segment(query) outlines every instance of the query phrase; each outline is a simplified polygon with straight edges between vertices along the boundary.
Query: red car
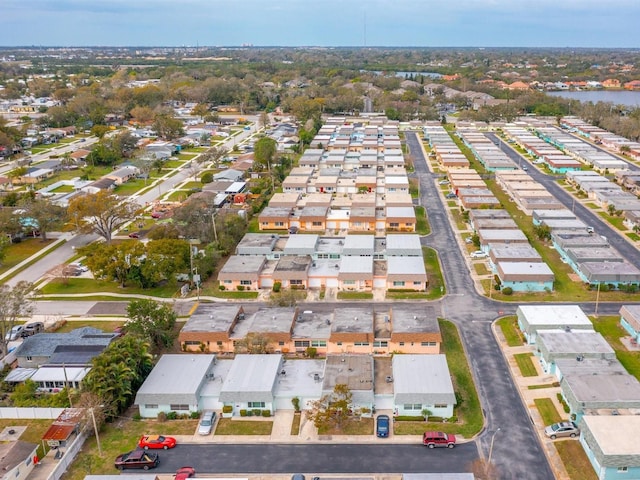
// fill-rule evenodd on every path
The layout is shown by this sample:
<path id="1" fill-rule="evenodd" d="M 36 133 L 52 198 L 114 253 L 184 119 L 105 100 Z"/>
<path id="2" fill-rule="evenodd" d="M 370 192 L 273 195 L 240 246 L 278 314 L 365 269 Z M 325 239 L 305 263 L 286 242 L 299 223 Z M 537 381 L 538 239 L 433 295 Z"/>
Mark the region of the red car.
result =
<path id="1" fill-rule="evenodd" d="M 141 437 L 138 446 L 145 449 L 167 449 L 175 447 L 176 443 L 176 439 L 172 437 L 167 437 L 159 435 L 146 435 Z"/>
<path id="2" fill-rule="evenodd" d="M 182 467 L 176 472 L 175 476 L 175 480 L 185 480 L 189 478 L 194 477 L 196 472 L 195 468 L 187 466 L 183 467 Z"/>
<path id="3" fill-rule="evenodd" d="M 135 232 L 128 234 L 129 238 L 138 239 L 140 238 L 140 234 L 136 232 Z"/>
<path id="4" fill-rule="evenodd" d="M 432 431 L 426 431 L 423 436 L 423 444 L 429 448 L 441 447 L 454 448 L 456 444 L 456 439 L 454 435 L 442 432 Z"/>

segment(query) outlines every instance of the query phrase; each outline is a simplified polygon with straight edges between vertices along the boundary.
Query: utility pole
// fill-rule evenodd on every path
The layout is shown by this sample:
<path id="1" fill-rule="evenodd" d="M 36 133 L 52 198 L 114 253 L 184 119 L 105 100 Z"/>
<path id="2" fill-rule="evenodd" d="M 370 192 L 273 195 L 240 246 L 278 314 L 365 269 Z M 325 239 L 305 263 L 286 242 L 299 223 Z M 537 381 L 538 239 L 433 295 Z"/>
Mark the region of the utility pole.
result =
<path id="1" fill-rule="evenodd" d="M 99 453 L 99 456 L 102 457 L 102 452 L 100 440 L 96 421 L 94 413 L 94 408 L 96 407 L 91 407 L 90 410 L 93 425 L 96 438 L 97 445 Z"/>

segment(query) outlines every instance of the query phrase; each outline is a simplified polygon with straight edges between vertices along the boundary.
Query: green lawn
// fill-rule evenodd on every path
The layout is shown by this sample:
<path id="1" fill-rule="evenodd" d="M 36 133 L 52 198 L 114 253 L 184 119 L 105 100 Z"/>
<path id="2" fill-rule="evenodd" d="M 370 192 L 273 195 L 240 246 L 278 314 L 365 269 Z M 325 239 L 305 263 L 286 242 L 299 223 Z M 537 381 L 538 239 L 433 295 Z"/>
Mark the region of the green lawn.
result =
<path id="1" fill-rule="evenodd" d="M 214 434 L 217 435 L 270 435 L 272 430 L 273 425 L 273 421 L 243 420 L 234 420 L 227 418 L 220 418 L 216 427 Z"/>
<path id="2" fill-rule="evenodd" d="M 474 263 L 473 266 L 474 269 L 478 275 L 486 275 L 490 273 L 491 273 L 487 267 L 485 263 Z"/>
<path id="3" fill-rule="evenodd" d="M 98 321 L 83 320 L 79 321 L 68 321 L 63 325 L 59 328 L 55 330 L 55 333 L 67 333 L 73 330 L 84 327 L 90 327 L 95 328 L 101 330 L 105 332 L 113 332 L 115 328 L 123 325 L 125 321 L 112 321 L 114 320 Z"/>
<path id="4" fill-rule="evenodd" d="M 458 332 L 454 324 L 448 321 L 440 319 L 439 324 L 443 339 L 442 349 L 447 358 L 447 362 L 449 366 L 457 401 L 454 413 L 459 421 L 455 423 L 446 423 L 418 421 L 414 422 L 394 422 L 394 433 L 400 435 L 412 435 L 421 434 L 426 430 L 436 430 L 459 435 L 469 438 L 481 431 L 483 427 L 483 414 L 471 373 L 466 355 L 462 346 Z"/>
<path id="5" fill-rule="evenodd" d="M 10 244 L 6 251 L 6 255 L 0 264 L 0 274 L 5 272 L 35 254 L 54 241 L 52 240 L 47 240 L 47 242 L 43 242 L 38 238 L 29 238 L 17 243 Z"/>
<path id="6" fill-rule="evenodd" d="M 51 189 L 51 193 L 67 193 L 72 192 L 75 190 L 73 185 L 62 185 L 52 190 Z"/>
<path id="7" fill-rule="evenodd" d="M 594 329 L 602 335 L 616 352 L 616 357 L 629 373 L 640 380 L 640 352 L 628 351 L 625 346 L 621 343 L 620 338 L 628 335 L 626 331 L 619 325 L 619 316 L 603 316 L 598 318 L 590 317 L 594 325 Z"/>
<path id="8" fill-rule="evenodd" d="M 164 169 L 175 169 L 181 167 L 184 163 L 183 161 L 173 160 L 169 160 L 164 163 L 163 166 Z"/>
<path id="9" fill-rule="evenodd" d="M 497 321 L 497 324 L 500 328 L 506 340 L 509 347 L 523 346 L 523 339 L 519 329 L 517 325 L 517 316 L 508 316 L 502 318 Z"/>
<path id="10" fill-rule="evenodd" d="M 624 223 L 624 218 L 622 217 L 609 215 L 607 212 L 601 211 L 596 213 L 605 220 L 619 230 L 624 231 L 628 230 Z"/>
<path id="11" fill-rule="evenodd" d="M 38 445 L 38 449 L 37 454 L 39 458 L 43 458 L 44 454 L 42 443 L 42 438 L 49 428 L 51 426 L 52 420 L 46 419 L 0 419 L 0 430 L 2 430 L 6 427 L 23 426 L 27 427 L 25 431 L 20 435 L 19 440 L 32 443 Z"/>
<path id="12" fill-rule="evenodd" d="M 346 422 L 340 429 L 336 428 L 318 428 L 318 435 L 373 435 L 374 431 L 374 418 L 353 418 Z"/>
<path id="13" fill-rule="evenodd" d="M 426 216 L 426 211 L 424 207 L 420 206 L 415 207 L 416 221 L 416 232 L 421 235 L 427 235 L 431 233 L 430 226 L 428 220 Z"/>
<path id="14" fill-rule="evenodd" d="M 301 413 L 294 413 L 294 417 L 292 423 L 290 433 L 290 435 L 299 435 L 300 431 L 301 417 Z"/>
<path id="15" fill-rule="evenodd" d="M 598 478 L 583 448 L 578 441 L 572 440 L 566 440 L 564 441 L 555 441 L 554 445 L 558 452 L 562 460 L 571 480 L 597 480 Z"/>
<path id="16" fill-rule="evenodd" d="M 534 403 L 540 414 L 544 425 L 550 425 L 554 423 L 562 421 L 563 419 L 558 412 L 553 402 L 550 398 L 534 398 Z"/>
<path id="17" fill-rule="evenodd" d="M 439 259 L 437 253 L 434 249 L 427 247 L 422 247 L 424 263 L 428 279 L 427 294 L 427 299 L 432 300 L 440 298 L 446 293 L 446 289 Z"/>
<path id="18" fill-rule="evenodd" d="M 412 300 L 429 299 L 429 294 L 426 292 L 416 292 L 394 291 L 386 291 L 386 299 L 391 300 Z"/>
<path id="19" fill-rule="evenodd" d="M 83 278 L 70 278 L 66 279 L 60 278 L 55 278 L 41 289 L 41 295 L 50 295 L 54 296 L 64 294 L 91 293 L 100 293 L 104 292 L 126 294 L 139 294 L 165 298 L 171 298 L 177 293 L 178 287 L 174 284 L 169 284 L 159 287 L 148 289 L 144 289 L 134 286 L 128 286 L 122 289 L 116 282 L 110 281 L 89 279 Z"/>
<path id="20" fill-rule="evenodd" d="M 629 232 L 631 233 L 626 233 L 626 236 L 632 240 L 633 241 L 640 241 L 640 236 L 637 234 L 633 232 Z"/>
<path id="21" fill-rule="evenodd" d="M 337 293 L 337 298 L 340 300 L 369 300 L 373 299 L 373 293 L 369 292 L 358 292 L 342 291 Z"/>
<path id="22" fill-rule="evenodd" d="M 528 377 L 537 376 L 538 374 L 534 364 L 533 365 L 532 357 L 532 353 L 521 353 L 519 354 L 515 354 L 514 357 L 523 377 Z"/>
<path id="23" fill-rule="evenodd" d="M 140 190 L 144 188 L 148 188 L 152 182 L 150 180 L 138 179 L 132 179 L 116 187 L 114 191 L 117 195 L 128 196 L 132 195 L 136 193 Z"/>

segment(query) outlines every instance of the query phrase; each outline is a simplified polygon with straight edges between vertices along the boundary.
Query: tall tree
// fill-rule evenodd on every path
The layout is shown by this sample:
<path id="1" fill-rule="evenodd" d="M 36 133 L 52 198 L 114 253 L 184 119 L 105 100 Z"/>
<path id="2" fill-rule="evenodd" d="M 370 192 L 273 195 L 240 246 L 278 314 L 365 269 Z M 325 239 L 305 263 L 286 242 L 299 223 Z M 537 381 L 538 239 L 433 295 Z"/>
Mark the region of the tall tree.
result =
<path id="1" fill-rule="evenodd" d="M 40 233 L 42 241 L 46 241 L 48 232 L 57 230 L 64 225 L 66 218 L 66 209 L 54 204 L 46 198 L 35 198 L 25 202 L 23 205 L 25 212 L 22 216 L 34 220 Z"/>
<path id="2" fill-rule="evenodd" d="M 183 125 L 181 121 L 172 117 L 172 116 L 165 114 L 160 114 L 155 117 L 152 127 L 158 136 L 167 140 L 172 140 L 178 137 L 184 133 Z"/>
<path id="3" fill-rule="evenodd" d="M 176 336 L 174 329 L 177 317 L 171 306 L 149 299 L 132 300 L 127 307 L 127 315 L 129 318 L 125 325 L 125 331 L 129 334 L 137 335 L 150 343 L 155 349 L 160 350 L 171 346 Z"/>
<path id="4" fill-rule="evenodd" d="M 351 415 L 352 393 L 346 384 L 336 384 L 333 392 L 322 397 L 318 400 L 311 402 L 311 408 L 308 412 L 308 416 L 317 428 L 326 427 L 334 427 L 341 428 Z"/>
<path id="5" fill-rule="evenodd" d="M 7 335 L 16 324 L 18 320 L 29 318 L 33 313 L 33 303 L 29 297 L 33 289 L 33 284 L 25 281 L 20 281 L 14 287 L 4 284 L 0 286 L 0 359 L 8 354 L 8 342 Z"/>
<path id="6" fill-rule="evenodd" d="M 270 170 L 275 158 L 277 146 L 276 141 L 268 137 L 263 137 L 254 144 L 254 160 L 255 164 L 263 169 Z"/>
<path id="7" fill-rule="evenodd" d="M 136 217 L 139 210 L 138 205 L 120 199 L 115 195 L 104 190 L 94 194 L 88 194 L 76 197 L 70 201 L 68 209 L 68 216 L 76 231 L 83 233 L 94 233 L 104 238 L 106 242 L 110 244 L 113 232 Z"/>

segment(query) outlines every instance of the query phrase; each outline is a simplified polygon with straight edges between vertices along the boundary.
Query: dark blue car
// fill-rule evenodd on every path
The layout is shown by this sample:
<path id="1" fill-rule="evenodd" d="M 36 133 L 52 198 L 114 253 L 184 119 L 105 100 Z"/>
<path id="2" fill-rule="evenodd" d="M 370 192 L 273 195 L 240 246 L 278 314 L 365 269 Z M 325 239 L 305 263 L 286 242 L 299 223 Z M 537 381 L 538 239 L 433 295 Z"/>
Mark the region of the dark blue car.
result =
<path id="1" fill-rule="evenodd" d="M 385 415 L 379 415 L 376 420 L 376 435 L 379 437 L 388 437 L 389 435 L 390 421 L 389 416 Z"/>

